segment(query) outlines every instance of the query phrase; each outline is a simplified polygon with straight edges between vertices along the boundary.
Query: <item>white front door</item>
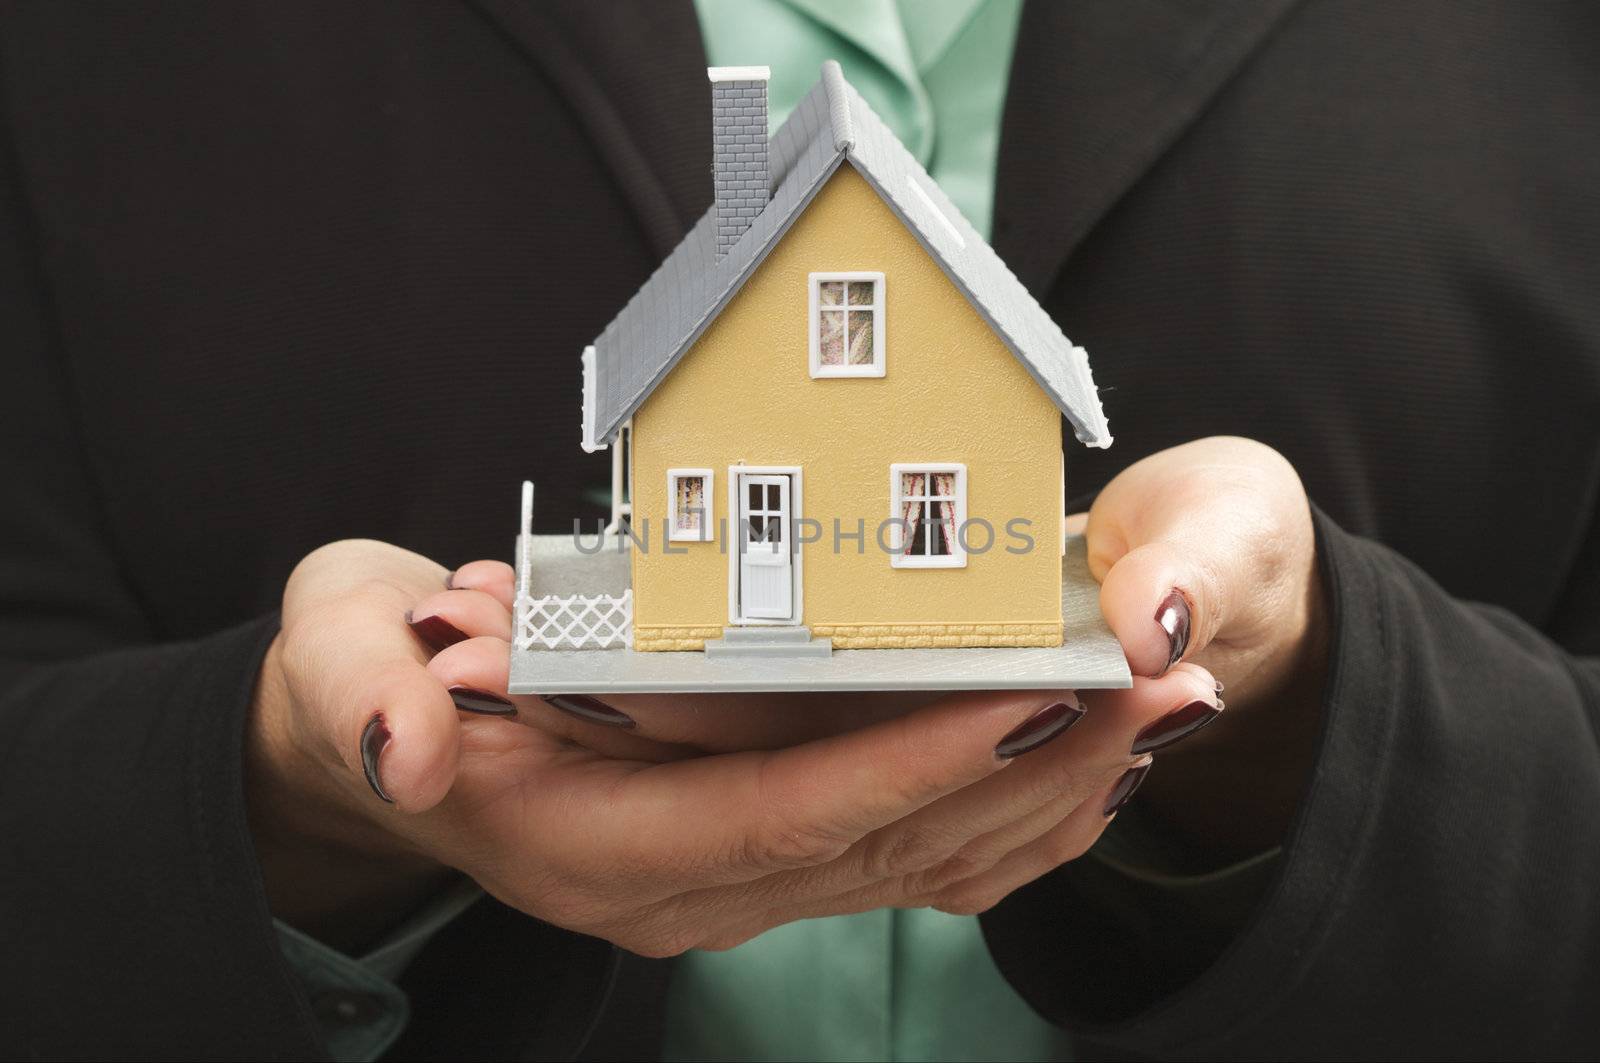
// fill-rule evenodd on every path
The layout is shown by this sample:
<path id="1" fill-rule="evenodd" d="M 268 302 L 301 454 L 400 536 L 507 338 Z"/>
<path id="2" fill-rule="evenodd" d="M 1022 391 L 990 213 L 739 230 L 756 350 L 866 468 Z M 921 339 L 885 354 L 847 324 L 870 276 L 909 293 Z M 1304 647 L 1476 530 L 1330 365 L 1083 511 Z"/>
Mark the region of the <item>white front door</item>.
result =
<path id="1" fill-rule="evenodd" d="M 791 476 L 787 474 L 739 473 L 737 485 L 738 516 L 735 534 L 739 544 L 739 618 L 779 621 L 794 620 L 794 547 L 791 502 Z"/>

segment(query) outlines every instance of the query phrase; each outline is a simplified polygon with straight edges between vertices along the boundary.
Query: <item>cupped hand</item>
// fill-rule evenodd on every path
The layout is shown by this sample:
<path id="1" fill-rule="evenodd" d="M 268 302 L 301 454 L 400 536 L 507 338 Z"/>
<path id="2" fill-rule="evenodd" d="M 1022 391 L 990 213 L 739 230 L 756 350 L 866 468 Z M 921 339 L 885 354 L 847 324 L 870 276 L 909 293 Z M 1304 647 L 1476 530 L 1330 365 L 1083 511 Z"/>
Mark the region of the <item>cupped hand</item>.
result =
<path id="1" fill-rule="evenodd" d="M 695 699 L 624 704 L 638 719 L 632 728 L 541 700 L 506 697 L 508 602 L 474 585 L 486 565 L 463 568 L 444 591 L 445 570 L 418 556 L 377 543 L 344 543 L 313 553 L 292 576 L 284 600 L 284 627 L 263 668 L 250 743 L 251 805 L 274 911 L 340 944 L 327 927 L 351 928 L 367 912 L 374 933 L 450 869 L 466 873 L 503 901 L 542 919 L 652 955 L 731 945 L 792 919 L 898 905 L 976 911 L 1088 848 L 1148 761 L 1132 751 L 1135 735 L 1155 719 L 1196 701 L 1214 701 L 1213 679 L 1189 664 L 1125 691 L 1096 696 L 1087 715 L 1069 692 L 955 694 L 863 726 L 861 722 L 789 747 L 704 754 L 695 749 Z"/>
<path id="2" fill-rule="evenodd" d="M 1090 570 L 1101 583 L 1101 607 L 1137 675 L 1158 676 L 1179 661 L 1200 663 L 1226 683 L 1227 717 L 1201 712 L 1158 722 L 1137 747 L 1152 753 L 1172 746 L 1142 797 L 1176 826 L 1223 854 L 1255 851 L 1280 841 L 1306 782 L 1312 758 L 1327 656 L 1327 610 L 1317 569 L 1312 519 L 1305 490 L 1289 461 L 1264 444 L 1233 437 L 1212 437 L 1162 451 L 1131 465 L 1108 484 L 1092 504 L 1085 529 Z"/>

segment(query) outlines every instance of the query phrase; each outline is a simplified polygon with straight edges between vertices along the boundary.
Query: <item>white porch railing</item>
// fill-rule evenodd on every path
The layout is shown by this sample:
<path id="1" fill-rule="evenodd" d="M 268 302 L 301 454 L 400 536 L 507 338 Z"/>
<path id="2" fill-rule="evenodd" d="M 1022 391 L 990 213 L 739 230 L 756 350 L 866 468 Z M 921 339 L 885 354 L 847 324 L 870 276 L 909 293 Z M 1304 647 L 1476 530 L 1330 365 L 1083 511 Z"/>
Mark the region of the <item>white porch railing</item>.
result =
<path id="1" fill-rule="evenodd" d="M 557 595 L 533 596 L 530 592 L 533 559 L 531 528 L 533 485 L 523 482 L 521 529 L 517 544 L 513 642 L 516 649 L 604 649 L 630 646 L 634 603 L 631 588 L 619 595 Z"/>
<path id="2" fill-rule="evenodd" d="M 602 649 L 630 645 L 633 601 L 630 588 L 620 596 L 596 595 L 546 596 L 542 597 L 520 596 L 515 601 L 516 630 L 515 647 L 524 650 L 540 646 L 549 649 Z"/>

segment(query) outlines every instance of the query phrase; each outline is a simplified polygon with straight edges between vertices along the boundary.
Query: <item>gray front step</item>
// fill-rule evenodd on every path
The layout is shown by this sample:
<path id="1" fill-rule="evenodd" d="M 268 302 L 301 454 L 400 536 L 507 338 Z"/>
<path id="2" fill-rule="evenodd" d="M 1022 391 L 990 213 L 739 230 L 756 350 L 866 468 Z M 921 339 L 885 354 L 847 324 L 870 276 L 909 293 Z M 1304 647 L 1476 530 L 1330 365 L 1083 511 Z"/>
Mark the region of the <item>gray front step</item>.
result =
<path id="1" fill-rule="evenodd" d="M 726 626 L 723 630 L 723 642 L 738 644 L 760 644 L 765 645 L 807 643 L 812 637 L 809 628 L 803 626 L 781 625 Z"/>
<path id="2" fill-rule="evenodd" d="M 751 657 L 831 657 L 831 639 L 813 639 L 808 628 L 795 626 L 724 627 L 724 637 L 719 640 L 706 640 L 704 644 L 706 656 L 716 658 Z"/>

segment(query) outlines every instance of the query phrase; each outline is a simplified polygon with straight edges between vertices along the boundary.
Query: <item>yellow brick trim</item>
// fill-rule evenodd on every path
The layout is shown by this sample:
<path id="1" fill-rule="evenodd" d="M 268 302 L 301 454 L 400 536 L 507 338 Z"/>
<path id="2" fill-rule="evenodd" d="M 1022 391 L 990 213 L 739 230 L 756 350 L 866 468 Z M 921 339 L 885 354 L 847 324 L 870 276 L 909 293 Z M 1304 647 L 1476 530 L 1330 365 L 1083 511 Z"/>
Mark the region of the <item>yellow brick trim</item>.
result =
<path id="1" fill-rule="evenodd" d="M 633 648 L 637 651 L 703 651 L 705 640 L 720 638 L 724 632 L 722 626 L 693 626 L 635 625 L 633 633 Z"/>
<path id="2" fill-rule="evenodd" d="M 844 649 L 961 648 L 996 647 L 1053 647 L 1061 645 L 1063 640 L 1062 623 L 923 624 L 854 624 L 810 625 L 813 636 L 830 638 L 835 648 Z"/>

